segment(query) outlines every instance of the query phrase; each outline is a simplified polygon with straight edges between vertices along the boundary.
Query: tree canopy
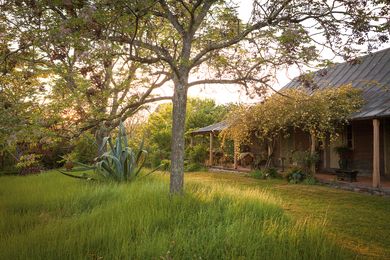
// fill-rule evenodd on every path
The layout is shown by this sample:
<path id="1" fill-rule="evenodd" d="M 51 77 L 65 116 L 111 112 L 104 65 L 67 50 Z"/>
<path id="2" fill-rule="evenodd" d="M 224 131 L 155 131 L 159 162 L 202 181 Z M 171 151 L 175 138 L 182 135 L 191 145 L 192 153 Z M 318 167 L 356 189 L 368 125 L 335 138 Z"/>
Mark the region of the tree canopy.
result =
<path id="1" fill-rule="evenodd" d="M 35 89 L 25 84 L 19 84 L 19 92 L 32 102 L 34 93 L 26 90 L 40 90 L 40 96 L 46 101 L 42 107 L 52 120 L 46 122 L 46 125 L 56 129 L 60 134 L 69 138 L 80 135 L 83 131 L 90 130 L 96 135 L 98 143 L 113 129 L 122 121 L 137 112 L 146 104 L 159 100 L 170 99 L 170 96 L 157 96 L 154 91 L 168 81 L 168 76 L 156 72 L 151 68 L 130 59 L 126 56 L 126 47 L 93 36 L 93 24 L 103 21 L 107 22 L 108 10 L 93 10 L 88 4 L 81 1 L 50 3 L 43 1 L 11 1 L 1 6 L 2 13 L 0 23 L 4 31 L 1 45 L 2 71 L 4 76 L 12 77 L 17 80 L 18 76 L 15 71 L 22 71 L 25 80 L 28 72 L 30 77 L 40 77 L 39 71 L 44 70 L 46 79 L 35 85 Z"/>

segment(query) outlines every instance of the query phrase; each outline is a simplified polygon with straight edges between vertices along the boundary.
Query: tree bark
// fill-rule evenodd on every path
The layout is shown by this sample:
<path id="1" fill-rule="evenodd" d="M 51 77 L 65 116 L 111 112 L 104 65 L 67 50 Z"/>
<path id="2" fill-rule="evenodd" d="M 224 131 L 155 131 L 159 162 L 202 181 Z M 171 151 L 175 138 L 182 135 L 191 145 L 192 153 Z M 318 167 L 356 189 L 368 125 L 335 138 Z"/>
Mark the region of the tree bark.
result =
<path id="1" fill-rule="evenodd" d="M 266 166 L 264 167 L 269 168 L 270 168 L 272 164 L 272 160 L 274 144 L 273 139 L 272 141 L 268 141 L 267 144 L 267 159 Z"/>
<path id="2" fill-rule="evenodd" d="M 184 140 L 185 122 L 186 111 L 187 95 L 186 80 L 180 79 L 174 80 L 175 86 L 174 85 L 173 108 L 172 116 L 173 118 L 172 131 L 171 162 L 170 185 L 170 194 L 180 194 L 183 192 L 184 180 L 184 156 L 185 138 Z"/>
<path id="3" fill-rule="evenodd" d="M 103 141 L 105 136 L 106 138 L 109 134 L 109 133 L 108 129 L 104 126 L 99 126 L 95 133 L 95 137 L 98 148 L 97 155 L 99 157 L 105 153 L 106 151 L 106 145 L 103 145 Z"/>

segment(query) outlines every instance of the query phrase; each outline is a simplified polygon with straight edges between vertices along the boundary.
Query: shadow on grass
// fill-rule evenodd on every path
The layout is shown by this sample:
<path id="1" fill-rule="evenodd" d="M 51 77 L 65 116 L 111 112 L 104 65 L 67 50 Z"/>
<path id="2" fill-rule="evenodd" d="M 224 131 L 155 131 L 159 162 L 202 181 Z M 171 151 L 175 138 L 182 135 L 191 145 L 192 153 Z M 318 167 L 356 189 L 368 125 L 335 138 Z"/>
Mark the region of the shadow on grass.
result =
<path id="1" fill-rule="evenodd" d="M 120 258 L 143 259 L 161 258 L 166 259 L 191 259 L 195 258 L 218 259 L 234 258 L 264 259 L 341 259 L 349 256 L 345 250 L 339 247 L 325 235 L 324 223 L 308 224 L 304 219 L 296 221 L 287 216 L 279 205 L 278 199 L 268 193 L 253 189 L 243 190 L 220 184 L 209 185 L 195 184 L 187 184 L 185 195 L 178 197 L 168 196 L 168 184 L 159 178 L 149 178 L 129 184 L 93 184 L 75 180 L 69 180 L 51 173 L 43 176 L 26 177 L 22 179 L 2 179 L 7 186 L 0 200 L 1 217 L 0 242 L 2 246 L 0 259 L 64 259 L 93 258 L 116 259 Z"/>

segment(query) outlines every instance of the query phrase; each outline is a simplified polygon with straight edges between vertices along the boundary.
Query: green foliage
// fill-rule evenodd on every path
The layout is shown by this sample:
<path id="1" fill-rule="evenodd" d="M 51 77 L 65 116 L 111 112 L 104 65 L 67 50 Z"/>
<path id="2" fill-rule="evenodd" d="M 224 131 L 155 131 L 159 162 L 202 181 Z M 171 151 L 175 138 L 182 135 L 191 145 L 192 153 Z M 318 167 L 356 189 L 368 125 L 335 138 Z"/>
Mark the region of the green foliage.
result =
<path id="1" fill-rule="evenodd" d="M 71 162 L 77 161 L 77 155 L 73 152 L 66 154 L 60 157 L 63 158 L 58 162 L 62 163 Z"/>
<path id="2" fill-rule="evenodd" d="M 185 164 L 184 168 L 186 172 L 205 171 L 206 169 L 203 164 L 195 162 L 185 162 Z"/>
<path id="3" fill-rule="evenodd" d="M 126 131 L 122 121 L 119 126 L 119 131 L 114 145 L 111 137 L 106 137 L 103 143 L 105 147 L 107 145 L 109 146 L 109 150 L 99 157 L 96 166 L 96 172 L 101 175 L 108 179 L 111 179 L 119 182 L 124 181 L 131 181 L 135 179 L 139 174 L 144 165 L 147 154 L 147 151 L 143 149 L 143 143 L 142 141 L 137 151 L 128 146 L 128 141 Z"/>
<path id="4" fill-rule="evenodd" d="M 314 185 L 318 183 L 318 182 L 312 175 L 308 175 L 310 176 L 306 176 L 308 177 L 304 179 L 302 183 L 308 185 Z"/>
<path id="5" fill-rule="evenodd" d="M 162 160 L 169 160 L 171 153 L 172 115 L 172 104 L 162 104 L 150 115 L 146 124 L 143 128 L 138 130 L 146 133 L 145 146 L 150 153 L 148 157 L 148 166 L 155 167 L 161 164 Z M 216 105 L 214 101 L 210 99 L 190 98 L 189 97 L 186 118 L 186 132 L 221 121 L 231 106 L 229 105 Z M 186 158 L 192 163 L 204 163 L 204 161 L 207 157 L 208 145 L 207 143 L 197 143 L 193 148 L 189 147 L 186 151 Z M 186 143 L 190 143 L 188 139 Z"/>
<path id="6" fill-rule="evenodd" d="M 286 173 L 284 174 L 284 178 L 286 178 L 289 183 L 293 183 L 296 184 L 301 182 L 305 180 L 308 176 L 307 171 L 304 169 L 300 167 L 293 167 L 289 169 L 288 169 Z"/>
<path id="7" fill-rule="evenodd" d="M 74 147 L 73 151 L 75 154 L 75 160 L 82 163 L 89 164 L 93 163 L 95 159 L 97 156 L 97 152 L 98 148 L 94 137 L 91 133 L 87 132 L 85 132 L 78 138 L 74 141 Z"/>
<path id="8" fill-rule="evenodd" d="M 185 162 L 185 171 L 190 172 L 205 170 L 204 163 L 209 154 L 207 149 L 207 145 L 203 144 L 200 143 L 193 146 L 190 146 L 186 149 L 187 159 Z"/>
<path id="9" fill-rule="evenodd" d="M 347 169 L 349 165 L 349 160 L 351 156 L 352 149 L 350 147 L 346 146 L 337 146 L 339 147 L 335 147 L 334 150 L 339 156 L 339 161 L 338 163 L 340 168 L 343 169 Z"/>
<path id="10" fill-rule="evenodd" d="M 334 148 L 334 150 L 341 158 L 345 158 L 348 154 L 348 153 L 352 152 L 351 148 L 347 146 L 338 146 Z"/>
<path id="11" fill-rule="evenodd" d="M 197 145 L 189 146 L 186 151 L 188 161 L 189 161 L 192 163 L 196 163 L 203 164 L 208 157 L 209 153 L 208 152 L 207 146 L 204 144 L 195 144 Z"/>
<path id="12" fill-rule="evenodd" d="M 170 160 L 171 142 L 172 120 L 171 118 L 172 110 L 172 104 L 162 104 L 150 115 L 146 124 L 141 131 L 145 132 L 146 139 L 145 140 L 145 146 L 149 152 L 151 151 L 148 161 L 148 166 L 155 167 L 161 164 L 161 160 Z"/>
<path id="13" fill-rule="evenodd" d="M 315 165 L 319 160 L 320 159 L 318 153 L 312 154 L 308 151 L 295 151 L 292 156 L 293 160 L 296 164 L 307 172 L 309 173 L 312 165 Z"/>
<path id="14" fill-rule="evenodd" d="M 170 171 L 171 167 L 171 160 L 163 159 L 165 160 L 161 160 L 162 169 L 161 167 L 161 169 L 165 171 Z"/>
<path id="15" fill-rule="evenodd" d="M 360 90 L 349 85 L 336 88 L 328 88 L 311 92 L 304 88 L 283 90 L 280 94 L 275 94 L 266 99 L 265 102 L 252 106 L 240 106 L 228 115 L 228 121 L 230 126 L 227 130 L 223 131 L 223 135 L 244 144 L 254 132 L 261 141 L 273 140 L 279 136 L 287 133 L 292 129 L 300 129 L 305 132 L 312 133 L 318 138 L 324 138 L 329 135 L 332 138 L 342 126 L 347 124 L 349 117 L 361 107 L 363 103 Z"/>
<path id="16" fill-rule="evenodd" d="M 276 168 L 270 167 L 272 168 L 267 168 L 263 171 L 265 171 L 265 178 L 270 179 L 278 178 L 279 176 L 278 172 Z"/>
<path id="17" fill-rule="evenodd" d="M 230 110 L 233 105 L 230 104 L 226 105 L 216 105 L 215 101 L 211 99 L 189 98 L 187 102 L 186 127 L 186 131 L 190 131 L 202 127 L 216 123 L 223 120 L 225 116 Z"/>
<path id="18" fill-rule="evenodd" d="M 263 170 L 257 169 L 253 171 L 251 171 L 248 175 L 248 176 L 256 179 L 265 179 L 265 174 Z"/>
<path id="19" fill-rule="evenodd" d="M 70 152 L 70 145 L 71 147 L 70 141 L 59 138 L 50 138 L 50 135 L 42 138 L 40 142 L 41 144 L 37 146 L 34 140 L 30 140 L 32 147 L 33 145 L 32 151 L 42 154 L 41 162 L 44 167 L 48 169 L 58 168 L 62 166 L 61 157 Z M 47 142 L 43 140 L 48 139 Z"/>
<path id="20" fill-rule="evenodd" d="M 73 152 L 66 154 L 60 157 L 63 158 L 59 161 L 58 162 L 63 164 L 63 165 L 67 171 L 69 171 L 73 169 L 77 160 L 77 154 Z"/>
<path id="21" fill-rule="evenodd" d="M 272 168 L 259 169 L 253 170 L 255 171 L 250 172 L 248 176 L 253 177 L 251 178 L 262 179 L 272 179 L 279 178 L 280 176 L 276 168 L 274 168 L 270 167 Z"/>
<path id="22" fill-rule="evenodd" d="M 41 165 L 40 164 L 40 158 L 43 156 L 36 154 L 27 154 L 20 156 L 20 157 L 17 164 L 16 163 L 16 168 L 18 169 L 20 174 L 23 175 L 33 173 L 39 173 L 42 169 Z"/>
<path id="23" fill-rule="evenodd" d="M 0 127 L 0 150 L 14 146 L 17 142 L 30 141 L 35 141 L 41 136 L 41 132 L 49 130 L 41 127 L 48 117 L 43 112 L 46 104 L 39 104 L 39 97 L 43 94 L 44 88 L 39 79 L 42 76 L 39 68 L 33 73 L 31 69 L 25 68 L 26 64 L 13 61 L 15 67 L 5 73 L 0 73 L 0 121 L 3 122 Z M 1 46 L 4 42 L 0 42 L 0 62 L 2 68 L 3 66 L 2 51 Z M 7 147 L 2 145 L 7 143 Z"/>
<path id="24" fill-rule="evenodd" d="M 16 174 L 18 173 L 18 169 L 16 167 L 17 160 L 16 159 L 10 151 L 0 151 L 0 173 L 3 174 Z"/>

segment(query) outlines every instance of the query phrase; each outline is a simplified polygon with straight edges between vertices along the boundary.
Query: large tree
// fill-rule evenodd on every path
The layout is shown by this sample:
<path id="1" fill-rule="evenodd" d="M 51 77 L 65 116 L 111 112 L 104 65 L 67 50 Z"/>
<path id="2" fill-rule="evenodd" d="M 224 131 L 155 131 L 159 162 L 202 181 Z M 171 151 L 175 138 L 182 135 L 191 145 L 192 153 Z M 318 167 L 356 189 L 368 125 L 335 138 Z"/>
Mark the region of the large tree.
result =
<path id="1" fill-rule="evenodd" d="M 4 30 L 1 44 L 2 48 L 0 53 L 3 76 L 17 80 L 18 75 L 11 72 L 15 63 L 24 63 L 23 73 L 37 75 L 38 70 L 43 70 L 50 78 L 40 81 L 40 96 L 45 100 L 46 116 L 45 125 L 56 129 L 60 135 L 70 137 L 76 136 L 90 129 L 96 137 L 98 147 L 102 148 L 103 138 L 122 121 L 133 115 L 147 104 L 156 101 L 170 99 L 172 96 L 163 96 L 156 94 L 156 90 L 162 86 L 171 78 L 165 74 L 163 66 L 149 67 L 128 58 L 126 54 L 128 46 L 119 45 L 114 42 L 102 40 L 97 35 L 97 30 L 104 30 L 104 28 L 97 29 L 98 21 L 104 21 L 104 27 L 110 26 L 106 10 L 95 11 L 92 7 L 83 1 L 63 2 L 29 1 L 9 1 L 0 7 L 2 12 L 0 23 Z M 24 98 L 32 100 L 33 92 L 27 93 L 32 87 L 27 84 L 19 84 L 19 94 L 25 93 Z M 100 149 L 100 154 L 105 150 Z"/>

